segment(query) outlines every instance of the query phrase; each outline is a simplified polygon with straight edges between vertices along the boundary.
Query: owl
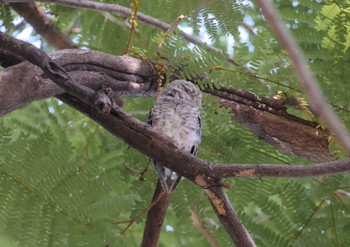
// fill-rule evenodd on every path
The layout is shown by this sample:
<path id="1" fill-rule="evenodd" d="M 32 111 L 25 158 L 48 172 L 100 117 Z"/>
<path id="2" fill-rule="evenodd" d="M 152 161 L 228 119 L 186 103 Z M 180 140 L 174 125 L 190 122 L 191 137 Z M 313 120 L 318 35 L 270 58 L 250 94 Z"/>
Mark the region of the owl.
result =
<path id="1" fill-rule="evenodd" d="M 200 89 L 191 82 L 183 80 L 176 80 L 170 83 L 169 83 L 150 111 L 148 124 L 152 126 L 157 130 L 172 139 L 179 148 L 184 151 L 196 155 L 201 138 L 201 118 L 200 114 L 202 97 Z M 155 167 L 159 176 L 160 182 L 163 188 L 167 193 L 171 193 L 176 187 L 181 180 L 181 176 L 175 172 L 165 167 L 161 164 L 154 162 Z"/>

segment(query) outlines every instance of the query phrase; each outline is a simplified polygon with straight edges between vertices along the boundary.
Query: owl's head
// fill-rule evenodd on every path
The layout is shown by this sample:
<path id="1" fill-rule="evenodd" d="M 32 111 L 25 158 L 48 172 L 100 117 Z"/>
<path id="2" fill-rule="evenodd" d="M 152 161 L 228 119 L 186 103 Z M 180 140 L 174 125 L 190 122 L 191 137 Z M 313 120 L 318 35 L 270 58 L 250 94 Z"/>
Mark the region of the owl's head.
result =
<path id="1" fill-rule="evenodd" d="M 162 94 L 163 95 L 167 97 L 171 97 L 180 99 L 191 102 L 196 105 L 200 107 L 201 103 L 202 95 L 200 90 L 197 85 L 194 84 L 188 81 L 182 80 L 175 80 L 168 84 L 166 88 L 164 90 Z"/>

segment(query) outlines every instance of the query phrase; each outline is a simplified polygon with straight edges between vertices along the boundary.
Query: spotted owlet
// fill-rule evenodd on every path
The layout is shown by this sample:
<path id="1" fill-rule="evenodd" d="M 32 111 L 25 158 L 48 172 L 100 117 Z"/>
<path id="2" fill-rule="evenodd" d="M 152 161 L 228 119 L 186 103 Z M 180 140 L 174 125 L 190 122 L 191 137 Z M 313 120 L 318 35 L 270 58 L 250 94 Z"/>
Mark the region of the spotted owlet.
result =
<path id="1" fill-rule="evenodd" d="M 168 85 L 164 90 L 162 94 L 152 108 L 149 114 L 149 119 L 148 123 L 156 129 L 171 138 L 178 147 L 184 151 L 189 152 L 194 155 L 196 155 L 198 146 L 201 138 L 201 121 L 200 112 L 202 95 L 198 87 L 192 83 L 184 80 L 175 80 Z M 175 172 L 155 162 L 155 166 L 159 176 L 162 187 L 167 193 L 171 193 L 176 187 L 181 180 L 181 176 Z"/>

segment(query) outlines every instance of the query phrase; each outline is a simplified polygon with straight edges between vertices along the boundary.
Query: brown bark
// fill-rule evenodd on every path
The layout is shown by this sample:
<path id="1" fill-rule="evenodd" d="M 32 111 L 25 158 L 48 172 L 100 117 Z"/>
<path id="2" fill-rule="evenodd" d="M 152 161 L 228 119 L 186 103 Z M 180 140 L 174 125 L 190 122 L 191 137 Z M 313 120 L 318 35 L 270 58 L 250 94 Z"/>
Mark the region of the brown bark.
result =
<path id="1" fill-rule="evenodd" d="M 233 114 L 233 118 L 238 122 L 248 127 L 258 138 L 262 139 L 273 146 L 289 154 L 295 155 L 314 162 L 324 162 L 334 160 L 329 151 L 328 146 L 329 145 L 328 138 L 330 135 L 329 131 L 317 127 L 317 123 L 305 120 L 289 114 L 286 111 L 286 107 L 279 101 L 259 96 L 253 93 L 238 89 L 229 89 L 223 88 L 218 90 L 205 89 L 205 91 L 218 97 L 221 106 L 232 109 Z"/>
<path id="2" fill-rule="evenodd" d="M 164 193 L 163 195 L 153 207 L 148 211 L 147 218 L 144 229 L 143 237 L 141 245 L 143 247 L 157 247 L 158 245 L 160 235 L 162 227 L 166 214 L 170 200 L 171 194 Z M 156 199 L 160 193 L 164 192 L 160 184 L 159 179 L 153 196 L 152 201 L 156 200 Z"/>
<path id="3" fill-rule="evenodd" d="M 231 108 L 234 115 L 234 119 L 246 126 L 256 134 L 258 138 L 262 139 L 268 143 L 286 153 L 298 156 L 314 162 L 324 162 L 333 160 L 333 158 L 329 152 L 328 148 L 329 142 L 328 143 L 329 132 L 306 124 L 300 121 L 291 120 L 284 117 L 254 108 L 254 107 L 241 104 L 224 99 L 220 99 L 220 104 L 225 107 Z"/>
<path id="4" fill-rule="evenodd" d="M 328 149 L 328 142 L 329 132 L 321 129 L 317 129 L 313 123 L 292 116 L 287 114 L 283 106 L 276 101 L 264 98 L 240 89 L 218 90 L 206 90 L 211 94 L 219 96 L 220 102 L 222 106 L 231 108 L 235 116 L 235 120 L 245 125 L 253 131 L 257 136 L 273 146 L 289 154 L 292 154 L 316 162 L 322 162 L 334 160 Z M 34 3 L 11 3 L 11 6 L 27 20 L 35 29 L 39 33 L 51 44 L 59 48 L 72 47 L 71 43 L 66 35 L 59 30 L 43 12 L 38 9 Z M 14 82 L 20 82 L 12 85 L 12 89 L 21 87 L 25 90 L 13 90 L 13 97 L 1 97 L 1 91 L 6 92 L 0 88 L 0 99 L 15 101 L 20 101 L 22 96 L 24 100 L 29 102 L 58 94 L 50 94 L 50 83 L 47 84 L 48 87 L 39 87 L 43 83 L 38 83 L 40 80 L 35 81 L 29 78 L 39 79 L 36 76 L 28 78 L 26 73 L 21 78 L 15 78 Z M 89 82 L 89 86 L 97 90 L 104 81 L 111 85 L 119 95 L 124 95 L 129 94 L 120 89 L 122 84 L 130 89 L 130 87 L 126 86 L 127 82 L 117 82 L 113 79 L 121 77 L 119 76 L 110 78 L 109 73 L 105 76 L 93 72 L 106 72 L 100 67 L 103 67 L 103 62 L 98 62 L 99 67 L 90 69 L 91 73 L 78 73 L 74 72 L 70 74 L 76 81 Z M 80 64 L 78 58 L 70 64 L 69 68 L 63 64 L 63 66 L 67 71 L 74 70 L 80 70 L 89 66 L 89 62 Z M 36 86 L 38 90 L 28 91 L 23 86 L 25 80 L 27 85 Z M 27 71 L 23 68 L 9 72 L 14 75 L 20 75 L 19 71 Z M 112 73 L 113 67 L 107 65 L 110 73 Z M 9 64 L 13 64 L 13 61 L 5 61 L 5 65 Z M 26 102 L 18 104 L 18 106 L 26 105 Z M 59 40 L 60 46 L 53 42 Z M 0 58 L 3 62 L 2 54 L 0 50 Z M 122 79 L 131 80 L 130 76 Z M 261 108 L 262 105 L 268 105 L 268 107 Z M 134 91 L 129 96 L 135 96 Z M 0 115 L 5 113 L 0 110 Z M 12 77 L 5 77 L 6 80 Z"/>
<path id="5" fill-rule="evenodd" d="M 272 2 L 263 0 L 257 0 L 256 3 L 260 8 L 267 22 L 275 33 L 278 40 L 282 47 L 286 50 L 293 65 L 300 84 L 303 86 L 305 94 L 309 97 L 310 103 L 316 113 L 324 122 L 345 150 L 350 154 L 350 137 L 348 132 L 328 103 L 326 101 L 315 77 L 311 71 L 300 47 L 286 26 L 274 5 Z"/>
<path id="6" fill-rule="evenodd" d="M 219 180 L 212 177 L 198 176 L 197 175 L 196 180 L 197 184 L 201 186 L 205 191 L 212 206 L 218 218 L 233 241 L 236 246 L 243 247 L 254 247 L 256 246 L 252 238 L 247 230 L 239 218 L 234 209 L 229 199 L 223 189 Z"/>
<path id="7" fill-rule="evenodd" d="M 156 95 L 156 72 L 149 63 L 129 56 L 114 56 L 93 51 L 73 50 L 52 52 L 50 55 L 52 59 L 63 67 L 74 80 L 93 89 L 100 89 L 102 84 L 107 83 L 118 95 L 122 96 L 143 97 Z M 45 76 L 41 69 L 27 62 L 26 62 L 7 68 L 0 73 L 0 116 L 34 101 L 61 94 L 65 91 L 59 87 Z"/>
<path id="8" fill-rule="evenodd" d="M 51 20 L 47 17 L 45 13 L 36 6 L 35 3 L 10 3 L 11 7 L 19 14 L 29 23 L 32 25 L 36 32 L 42 36 L 46 41 L 57 49 L 77 48 L 77 46 L 70 40 L 68 36 L 60 31 Z"/>
<path id="9" fill-rule="evenodd" d="M 287 153 L 296 155 L 312 161 L 319 162 L 331 161 L 332 157 L 328 149 L 328 140 L 329 132 L 315 127 L 315 124 L 295 117 L 286 113 L 282 106 L 276 101 L 257 96 L 255 99 L 250 92 L 234 89 L 229 92 L 222 90 L 205 90 L 209 93 L 219 97 L 221 105 L 232 109 L 236 120 L 250 128 L 257 136 L 279 149 Z M 114 56 L 93 51 L 71 50 L 59 51 L 50 54 L 51 58 L 62 66 L 74 80 L 95 89 L 100 89 L 103 83 L 107 83 L 118 95 L 135 97 L 152 96 L 156 94 L 156 72 L 149 63 L 138 59 L 126 56 Z M 57 95 L 64 91 L 48 79 L 39 68 L 26 62 L 10 67 L 0 73 L 0 116 L 10 111 L 25 105 L 33 101 Z"/>
<path id="10" fill-rule="evenodd" d="M 237 246 L 255 246 L 253 241 L 234 211 L 230 202 L 220 186 L 208 184 L 214 176 L 216 169 L 214 165 L 197 159 L 192 160 L 193 157 L 181 153 L 177 158 L 186 165 L 186 171 L 178 172 L 186 174 L 191 180 L 196 182 L 206 189 L 206 191 L 215 211 L 226 230 L 234 241 Z M 102 124 L 107 118 L 108 124 L 104 123 L 106 128 L 113 129 L 113 133 L 121 137 L 129 143 L 133 143 L 133 145 L 148 154 L 143 145 L 152 142 L 153 135 L 151 130 L 147 136 L 147 128 L 141 125 L 141 131 L 137 122 L 127 116 L 117 108 L 112 108 L 111 115 L 107 114 L 102 114 L 92 107 L 91 100 L 85 101 L 89 104 L 82 107 L 85 104 L 79 101 L 88 95 L 86 91 L 78 92 L 83 88 L 76 85 L 66 85 L 66 90 L 80 99 L 78 100 L 66 94 L 62 95 L 62 99 L 73 105 L 75 104 L 85 109 L 85 113 L 90 112 L 90 116 Z M 297 154 L 302 151 L 289 146 L 290 142 L 288 139 L 290 136 L 281 135 L 270 123 L 264 125 L 264 121 L 275 120 L 275 124 L 282 124 L 285 120 L 281 118 L 276 120 L 268 114 L 275 115 L 239 102 L 232 101 L 225 99 L 221 99 L 221 104 L 226 107 L 230 107 L 236 112 L 236 119 L 251 128 L 258 136 L 288 152 Z M 241 170 L 231 173 L 225 167 L 219 166 L 217 167 L 226 169 L 226 173 L 221 173 L 219 177 L 230 176 L 248 176 L 259 177 L 272 167 L 262 166 L 253 167 L 247 170 L 248 165 Z M 153 145 L 151 149 L 161 150 L 165 151 L 164 154 L 157 155 L 151 150 L 149 155 L 159 161 L 166 159 L 171 169 L 173 165 L 168 159 L 168 155 L 176 149 L 169 141 L 163 139 L 163 143 L 168 143 L 167 147 Z M 62 82 L 62 78 L 60 79 L 64 74 L 50 74 L 50 70 L 46 74 L 56 82 Z M 297 121 L 299 125 L 290 127 L 297 130 L 298 126 L 303 127 L 303 121 Z M 164 211 L 163 218 L 158 220 L 158 225 L 160 228 L 166 211 Z M 140 141 L 143 137 L 147 137 L 144 144 L 135 143 Z M 188 165 L 191 164 L 191 159 L 196 166 L 189 169 Z M 166 205 L 163 203 L 162 210 L 166 210 L 168 201 L 165 201 Z M 66 79 L 76 81 L 73 76 L 63 78 Z M 275 175 L 282 174 L 280 170 L 275 170 Z M 337 171 L 333 167 L 329 166 L 330 170 Z M 307 157 L 313 159 L 316 157 L 304 155 Z M 159 141 L 157 136 L 154 135 L 155 140 Z M 319 145 L 323 150 L 325 145 Z M 126 82 L 130 84 L 130 77 Z M 319 136 L 314 134 L 313 139 Z M 47 68 L 57 68 L 56 64 L 55 66 Z M 301 131 L 300 134 L 309 133 Z M 118 120 L 120 125 L 116 127 Z M 321 141 L 326 139 L 322 136 Z M 296 142 L 302 140 L 297 138 Z M 45 64 L 42 69 L 46 69 Z M 106 117 L 108 117 L 104 120 L 100 120 Z M 288 132 L 282 129 L 282 132 Z M 290 176 L 291 172 L 286 175 Z M 65 86 L 64 83 L 60 86 Z M 173 170 L 177 171 L 177 168 Z"/>

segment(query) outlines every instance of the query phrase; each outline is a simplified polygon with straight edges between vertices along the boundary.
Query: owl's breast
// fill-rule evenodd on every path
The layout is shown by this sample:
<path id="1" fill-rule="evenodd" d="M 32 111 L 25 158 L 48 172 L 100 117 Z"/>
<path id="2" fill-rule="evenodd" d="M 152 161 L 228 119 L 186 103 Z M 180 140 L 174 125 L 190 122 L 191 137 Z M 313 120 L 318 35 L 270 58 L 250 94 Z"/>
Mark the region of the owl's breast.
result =
<path id="1" fill-rule="evenodd" d="M 153 127 L 159 130 L 164 134 L 172 138 L 175 143 L 182 149 L 187 151 L 191 150 L 192 146 L 197 146 L 200 141 L 200 137 L 198 134 L 198 117 L 200 113 L 198 108 L 192 106 L 187 104 L 179 104 L 179 103 L 175 106 L 173 102 L 163 102 L 164 104 L 158 106 L 152 114 L 152 123 Z"/>

